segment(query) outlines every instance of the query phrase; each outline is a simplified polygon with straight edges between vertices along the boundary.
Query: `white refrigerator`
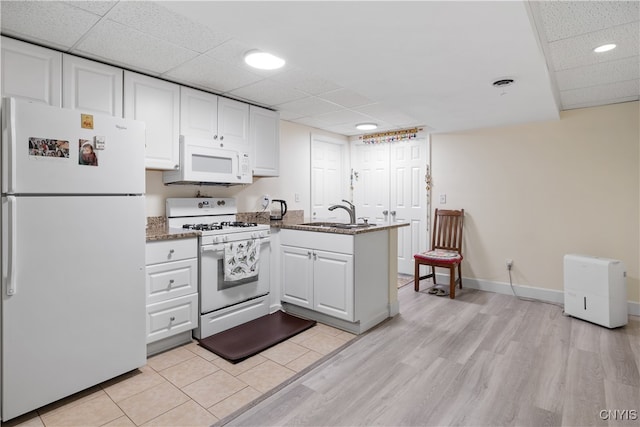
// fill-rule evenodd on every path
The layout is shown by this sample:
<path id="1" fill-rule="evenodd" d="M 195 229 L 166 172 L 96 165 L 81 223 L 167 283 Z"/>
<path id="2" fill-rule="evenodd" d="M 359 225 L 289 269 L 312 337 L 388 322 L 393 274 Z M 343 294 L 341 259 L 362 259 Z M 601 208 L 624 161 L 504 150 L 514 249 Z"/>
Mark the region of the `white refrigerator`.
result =
<path id="1" fill-rule="evenodd" d="M 145 323 L 145 210 L 144 123 L 108 116 L 85 114 L 81 111 L 58 108 L 6 97 L 2 100 L 1 179 L 2 207 L 0 216 L 2 227 L 1 266 L 2 290 L 1 319 L 1 383 L 2 421 L 10 419 L 144 365 L 146 361 Z"/>

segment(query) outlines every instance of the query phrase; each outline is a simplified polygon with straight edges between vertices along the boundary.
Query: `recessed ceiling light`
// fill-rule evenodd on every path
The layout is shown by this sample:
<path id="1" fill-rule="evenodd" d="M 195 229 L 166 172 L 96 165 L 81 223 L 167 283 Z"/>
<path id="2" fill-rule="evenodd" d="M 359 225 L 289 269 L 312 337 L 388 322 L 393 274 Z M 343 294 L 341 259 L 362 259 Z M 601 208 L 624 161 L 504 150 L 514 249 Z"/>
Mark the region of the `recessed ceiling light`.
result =
<path id="1" fill-rule="evenodd" d="M 280 68 L 284 66 L 285 60 L 278 57 L 269 53 L 257 50 L 253 50 L 246 53 L 244 57 L 245 62 L 249 65 L 255 68 L 266 70 L 272 70 Z"/>
<path id="2" fill-rule="evenodd" d="M 373 130 L 377 128 L 378 127 L 377 124 L 373 123 L 359 123 L 361 124 L 357 124 L 356 127 L 359 130 Z"/>
<path id="3" fill-rule="evenodd" d="M 609 51 L 614 49 L 615 47 L 616 49 L 616 44 L 605 44 L 594 48 L 594 52 L 600 53 Z"/>

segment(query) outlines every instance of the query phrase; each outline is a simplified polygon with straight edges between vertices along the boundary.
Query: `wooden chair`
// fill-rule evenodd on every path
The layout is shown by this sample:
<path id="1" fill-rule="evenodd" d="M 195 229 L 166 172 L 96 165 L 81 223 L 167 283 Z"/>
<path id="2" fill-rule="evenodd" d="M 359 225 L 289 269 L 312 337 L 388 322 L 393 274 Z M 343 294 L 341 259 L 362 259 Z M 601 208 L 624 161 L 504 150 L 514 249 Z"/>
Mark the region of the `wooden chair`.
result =
<path id="1" fill-rule="evenodd" d="M 461 290 L 462 288 L 461 263 L 463 258 L 462 253 L 462 235 L 463 227 L 464 209 L 458 210 L 442 210 L 436 209 L 435 214 L 431 250 L 427 252 L 419 253 L 414 255 L 415 270 L 414 277 L 414 290 L 419 292 L 419 280 L 432 277 L 435 289 L 436 282 L 435 269 L 437 267 L 449 269 L 450 278 L 449 291 L 449 295 L 451 299 L 455 299 L 455 286 L 457 281 Z M 421 265 L 425 265 L 431 268 L 431 273 L 421 277 L 419 275 L 419 270 Z M 456 279 L 455 271 L 457 266 L 458 272 L 458 278 Z"/>

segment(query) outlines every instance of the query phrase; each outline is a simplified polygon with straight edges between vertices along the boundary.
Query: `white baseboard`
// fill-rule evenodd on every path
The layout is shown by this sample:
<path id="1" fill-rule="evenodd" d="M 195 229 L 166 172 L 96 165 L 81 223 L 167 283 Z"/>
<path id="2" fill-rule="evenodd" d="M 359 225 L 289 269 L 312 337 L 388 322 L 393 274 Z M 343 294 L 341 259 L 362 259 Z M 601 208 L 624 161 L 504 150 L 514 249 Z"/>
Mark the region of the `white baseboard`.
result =
<path id="1" fill-rule="evenodd" d="M 564 292 L 559 290 L 553 290 L 513 284 L 513 288 L 517 297 L 530 298 L 553 303 L 564 304 Z M 469 278 L 463 278 L 463 287 L 485 291 L 509 295 L 513 295 L 510 284 L 503 282 L 497 282 L 479 279 Z M 640 316 L 640 303 L 631 301 L 628 301 L 628 315 Z M 449 276 L 445 274 L 436 274 L 438 283 L 441 284 L 449 284 Z"/>

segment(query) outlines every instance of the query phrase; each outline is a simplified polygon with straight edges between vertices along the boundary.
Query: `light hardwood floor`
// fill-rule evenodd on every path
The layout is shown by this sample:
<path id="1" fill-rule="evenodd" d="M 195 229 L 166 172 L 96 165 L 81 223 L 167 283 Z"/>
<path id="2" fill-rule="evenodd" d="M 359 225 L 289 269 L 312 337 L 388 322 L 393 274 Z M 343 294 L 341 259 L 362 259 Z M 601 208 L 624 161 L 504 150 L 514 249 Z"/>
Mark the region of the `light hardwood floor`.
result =
<path id="1" fill-rule="evenodd" d="M 561 306 L 521 300 L 511 296 L 464 289 L 452 300 L 414 291 L 412 285 L 399 289 L 400 314 L 364 335 L 331 359 L 232 420 L 221 420 L 229 425 L 368 426 L 518 425 L 545 426 L 640 425 L 640 318 L 631 316 L 628 326 L 612 330 L 563 315 Z"/>

